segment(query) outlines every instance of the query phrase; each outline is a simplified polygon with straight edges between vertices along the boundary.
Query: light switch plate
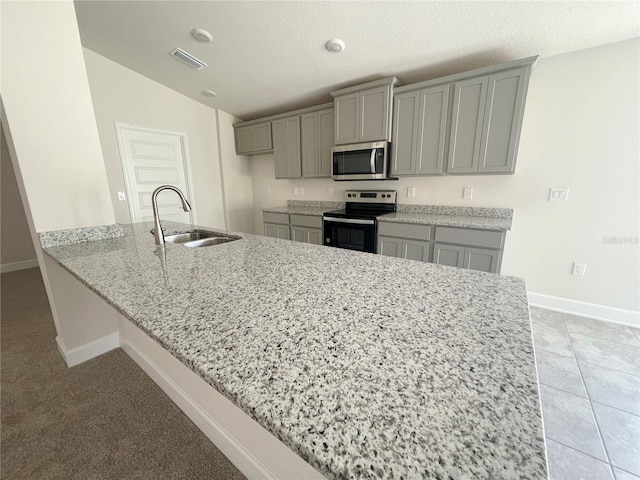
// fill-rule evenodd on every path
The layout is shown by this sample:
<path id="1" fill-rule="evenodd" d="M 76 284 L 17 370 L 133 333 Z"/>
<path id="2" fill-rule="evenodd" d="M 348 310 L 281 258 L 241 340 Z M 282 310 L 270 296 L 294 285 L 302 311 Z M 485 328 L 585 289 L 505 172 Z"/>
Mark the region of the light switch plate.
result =
<path id="1" fill-rule="evenodd" d="M 567 201 L 568 197 L 569 189 L 564 187 L 551 187 L 549 193 L 549 201 Z"/>
<path id="2" fill-rule="evenodd" d="M 299 195 L 299 189 L 298 187 L 294 187 L 293 192 L 294 190 L 294 195 Z"/>
<path id="3" fill-rule="evenodd" d="M 463 190 L 463 199 L 472 199 L 473 192 L 473 188 L 471 187 L 464 187 Z"/>
<path id="4" fill-rule="evenodd" d="M 126 201 L 126 195 L 124 191 L 118 191 L 118 200 L 121 201 Z"/>

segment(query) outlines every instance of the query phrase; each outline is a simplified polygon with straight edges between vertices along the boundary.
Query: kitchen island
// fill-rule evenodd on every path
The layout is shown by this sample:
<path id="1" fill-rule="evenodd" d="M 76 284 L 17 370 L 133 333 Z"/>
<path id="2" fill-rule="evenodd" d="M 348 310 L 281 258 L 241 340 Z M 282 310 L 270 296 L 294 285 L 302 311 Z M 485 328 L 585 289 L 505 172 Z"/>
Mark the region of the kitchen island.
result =
<path id="1" fill-rule="evenodd" d="M 211 247 L 193 248 L 168 244 L 161 253 L 143 225 L 126 226 L 124 237 L 44 248 L 45 253 L 327 478 L 547 478 L 537 381 L 525 282 L 521 279 L 245 234 L 239 240 Z"/>

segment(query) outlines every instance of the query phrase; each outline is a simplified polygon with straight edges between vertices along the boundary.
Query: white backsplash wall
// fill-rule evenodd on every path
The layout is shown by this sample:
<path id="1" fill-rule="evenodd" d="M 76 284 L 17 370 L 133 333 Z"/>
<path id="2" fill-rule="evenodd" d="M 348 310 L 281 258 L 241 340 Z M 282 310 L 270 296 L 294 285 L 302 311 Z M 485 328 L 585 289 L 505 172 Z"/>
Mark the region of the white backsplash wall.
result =
<path id="1" fill-rule="evenodd" d="M 273 155 L 252 156 L 251 167 L 253 184 L 255 232 L 262 233 L 262 207 L 286 205 L 287 199 L 310 200 L 343 200 L 343 192 L 348 189 L 388 188 L 398 190 L 400 203 L 515 208 L 513 228 L 507 234 L 501 274 L 525 277 L 530 292 L 635 311 L 639 310 L 639 246 L 637 242 L 640 212 L 639 131 L 638 113 L 640 74 L 638 66 L 639 39 L 623 42 L 539 60 L 531 78 L 515 176 L 456 176 L 403 178 L 397 181 L 369 182 L 335 182 L 329 179 L 275 180 Z M 550 187 L 569 187 L 568 202 L 548 202 Z M 587 274 L 583 277 L 571 275 L 573 262 L 587 263 Z M 464 187 L 473 187 L 473 199 L 463 199 Z M 407 198 L 407 187 L 416 187 L 415 198 Z M 304 195 L 294 196 L 293 187 L 304 187 Z M 628 239 L 618 243 L 607 243 L 610 238 Z M 328 195 L 327 188 L 333 188 L 333 196 Z"/>

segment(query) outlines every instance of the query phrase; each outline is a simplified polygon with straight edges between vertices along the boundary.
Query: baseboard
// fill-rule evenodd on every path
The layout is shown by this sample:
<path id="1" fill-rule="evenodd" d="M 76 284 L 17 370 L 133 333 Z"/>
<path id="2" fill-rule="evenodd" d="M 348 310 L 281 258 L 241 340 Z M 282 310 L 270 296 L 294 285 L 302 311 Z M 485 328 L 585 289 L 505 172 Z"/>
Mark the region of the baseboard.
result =
<path id="1" fill-rule="evenodd" d="M 120 335 L 116 332 L 83 345 L 67 350 L 59 336 L 56 339 L 58 348 L 64 359 L 68 367 L 72 367 L 110 351 L 120 346 Z"/>
<path id="2" fill-rule="evenodd" d="M 529 292 L 528 296 L 530 305 L 561 312 L 601 320 L 640 328 L 640 312 L 574 300 L 565 298 Z"/>
<path id="3" fill-rule="evenodd" d="M 0 273 L 6 273 L 10 272 L 38 267 L 38 262 L 36 258 L 22 261 L 6 263 L 4 264 L 0 264 Z"/>

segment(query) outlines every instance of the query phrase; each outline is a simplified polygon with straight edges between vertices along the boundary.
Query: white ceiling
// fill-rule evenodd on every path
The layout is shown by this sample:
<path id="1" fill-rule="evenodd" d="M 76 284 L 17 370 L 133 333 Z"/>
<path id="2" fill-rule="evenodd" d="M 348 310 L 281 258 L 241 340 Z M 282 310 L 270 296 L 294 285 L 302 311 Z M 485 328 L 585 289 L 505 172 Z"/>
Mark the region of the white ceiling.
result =
<path id="1" fill-rule="evenodd" d="M 504 1 L 500 2 L 478 1 L 401 1 L 98 1 L 76 0 L 75 4 L 82 42 L 85 47 L 211 107 L 218 108 L 246 120 L 331 101 L 329 91 L 375 79 L 394 75 L 406 84 L 534 55 L 549 56 L 639 37 L 639 3 L 620 1 Z M 193 70 L 167 54 L 178 45 L 210 66 L 201 71 Z M 194 27 L 204 28 L 213 34 L 213 43 L 198 43 L 189 33 Z M 323 45 L 330 38 L 341 38 L 347 47 L 341 54 L 328 53 Z M 215 90 L 217 97 L 209 98 L 200 93 L 205 89 Z"/>

